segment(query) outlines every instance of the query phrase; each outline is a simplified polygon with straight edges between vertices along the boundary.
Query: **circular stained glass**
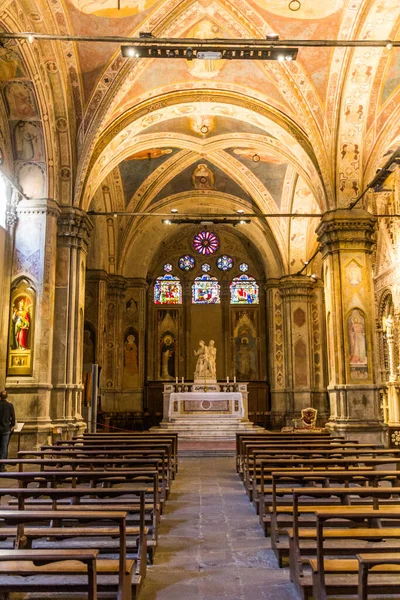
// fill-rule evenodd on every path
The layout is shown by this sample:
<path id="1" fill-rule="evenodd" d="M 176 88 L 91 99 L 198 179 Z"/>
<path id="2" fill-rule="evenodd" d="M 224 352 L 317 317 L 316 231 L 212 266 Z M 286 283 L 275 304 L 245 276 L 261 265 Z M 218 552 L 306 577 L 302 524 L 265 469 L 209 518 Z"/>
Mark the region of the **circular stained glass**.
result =
<path id="1" fill-rule="evenodd" d="M 245 272 L 247 272 L 249 268 L 247 263 L 241 263 L 239 266 L 240 271 Z"/>
<path id="2" fill-rule="evenodd" d="M 168 263 L 164 265 L 164 270 L 165 272 L 170 273 L 172 271 L 173 267 L 170 263 Z"/>
<path id="3" fill-rule="evenodd" d="M 219 269 L 225 271 L 229 270 L 233 267 L 233 263 L 232 258 L 226 255 L 222 255 L 224 256 L 219 257 L 217 261 L 217 265 Z"/>
<path id="4" fill-rule="evenodd" d="M 184 271 L 189 271 L 194 268 L 195 265 L 195 261 L 193 257 L 189 255 L 183 255 L 179 260 L 179 268 Z"/>
<path id="5" fill-rule="evenodd" d="M 207 256 L 212 254 L 218 249 L 219 245 L 219 241 L 217 237 L 214 233 L 207 231 L 202 231 L 195 236 L 193 240 L 193 246 L 196 251 L 200 254 Z"/>
<path id="6" fill-rule="evenodd" d="M 206 273 L 210 271 L 211 269 L 211 265 L 208 263 L 204 263 L 201 267 L 202 271 Z"/>

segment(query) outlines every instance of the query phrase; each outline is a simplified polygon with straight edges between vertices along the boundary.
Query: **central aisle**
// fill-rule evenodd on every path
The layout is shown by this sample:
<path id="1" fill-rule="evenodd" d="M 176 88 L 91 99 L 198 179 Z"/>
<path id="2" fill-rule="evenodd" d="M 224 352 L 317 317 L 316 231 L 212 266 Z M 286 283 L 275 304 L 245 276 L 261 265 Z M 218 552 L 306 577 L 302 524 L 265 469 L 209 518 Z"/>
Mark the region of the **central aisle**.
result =
<path id="1" fill-rule="evenodd" d="M 270 542 L 263 535 L 253 508 L 244 492 L 244 488 L 235 470 L 234 458 L 180 458 L 178 476 L 173 485 L 162 522 L 159 544 L 154 565 L 148 571 L 140 600 L 294 600 L 297 596 L 289 578 L 288 569 L 279 569 L 270 547 Z"/>

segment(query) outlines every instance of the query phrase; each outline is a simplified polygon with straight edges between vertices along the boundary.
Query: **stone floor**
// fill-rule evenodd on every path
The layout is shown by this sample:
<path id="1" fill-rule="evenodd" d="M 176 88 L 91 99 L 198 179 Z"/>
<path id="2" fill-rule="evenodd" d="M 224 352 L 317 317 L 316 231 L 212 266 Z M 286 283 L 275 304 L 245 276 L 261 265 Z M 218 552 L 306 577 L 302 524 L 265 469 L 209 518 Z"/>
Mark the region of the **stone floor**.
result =
<path id="1" fill-rule="evenodd" d="M 234 459 L 230 457 L 220 458 L 181 458 L 178 476 L 173 485 L 170 497 L 162 520 L 161 533 L 155 563 L 148 571 L 140 600 L 293 600 L 298 597 L 289 579 L 288 570 L 278 568 L 268 540 L 263 535 L 253 508 L 244 492 L 244 488 L 235 470 Z"/>

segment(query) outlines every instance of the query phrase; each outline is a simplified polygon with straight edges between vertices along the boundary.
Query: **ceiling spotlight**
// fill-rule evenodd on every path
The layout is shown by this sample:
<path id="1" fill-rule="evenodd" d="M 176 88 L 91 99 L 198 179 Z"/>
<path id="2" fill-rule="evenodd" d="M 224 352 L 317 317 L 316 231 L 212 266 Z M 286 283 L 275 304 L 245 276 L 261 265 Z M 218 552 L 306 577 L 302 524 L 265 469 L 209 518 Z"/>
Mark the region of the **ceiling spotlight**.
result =
<path id="1" fill-rule="evenodd" d="M 279 39 L 279 34 L 272 32 L 270 32 L 266 34 L 266 39 L 269 41 L 278 41 Z"/>
<path id="2" fill-rule="evenodd" d="M 257 163 L 261 160 L 259 155 L 256 152 L 252 157 L 252 161 Z"/>
<path id="3" fill-rule="evenodd" d="M 169 211 L 174 214 L 178 213 L 178 209 L 174 208 Z"/>
<path id="4" fill-rule="evenodd" d="M 33 44 L 32 43 L 34 42 L 34 38 L 35 39 L 33 34 L 29 34 L 27 38 L 29 43 Z"/>
<path id="5" fill-rule="evenodd" d="M 222 59 L 222 52 L 218 51 L 201 51 L 197 52 L 196 57 L 197 59 L 210 60 L 217 60 Z"/>
<path id="6" fill-rule="evenodd" d="M 280 62 L 284 62 L 285 58 L 285 56 L 281 54 L 279 56 L 278 54 L 277 60 Z"/>
<path id="7" fill-rule="evenodd" d="M 312 279 L 317 280 L 317 275 L 316 274 L 312 274 L 311 277 Z"/>
<path id="8" fill-rule="evenodd" d="M 390 51 L 391 49 L 392 51 L 393 46 L 392 42 L 388 42 L 386 46 L 386 49 Z"/>
<path id="9" fill-rule="evenodd" d="M 171 225 L 172 223 L 173 222 L 169 219 L 163 219 L 162 222 L 162 224 L 167 225 Z"/>
<path id="10" fill-rule="evenodd" d="M 193 61 L 194 52 L 193 54 L 193 49 L 189 47 L 186 51 L 186 59 L 191 61 L 192 59 Z"/>
<path id="11" fill-rule="evenodd" d="M 236 212 L 239 214 L 243 214 L 244 212 L 244 210 L 242 209 L 238 209 Z"/>
<path id="12" fill-rule="evenodd" d="M 292 56 L 290 55 L 286 55 L 285 58 L 286 61 L 290 61 L 292 60 Z"/>
<path id="13" fill-rule="evenodd" d="M 239 222 L 240 225 L 245 225 L 249 224 L 249 220 L 241 219 Z"/>
<path id="14" fill-rule="evenodd" d="M 114 218 L 117 218 L 118 216 L 117 212 L 116 214 L 115 212 L 113 215 Z"/>
<path id="15" fill-rule="evenodd" d="M 122 46 L 121 48 L 121 52 L 123 57 L 135 58 L 139 58 L 140 56 L 140 51 L 139 49 L 134 47 L 135 46 Z"/>
<path id="16" fill-rule="evenodd" d="M 309 261 L 304 261 L 303 265 L 304 263 L 304 266 L 307 266 L 309 263 Z"/>

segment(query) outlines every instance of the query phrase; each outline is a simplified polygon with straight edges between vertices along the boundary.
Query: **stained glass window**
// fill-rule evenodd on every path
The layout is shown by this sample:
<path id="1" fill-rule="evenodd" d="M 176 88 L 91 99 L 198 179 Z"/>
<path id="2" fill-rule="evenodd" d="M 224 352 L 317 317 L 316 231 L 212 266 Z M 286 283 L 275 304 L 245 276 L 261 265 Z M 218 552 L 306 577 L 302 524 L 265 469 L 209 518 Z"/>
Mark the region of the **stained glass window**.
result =
<path id="1" fill-rule="evenodd" d="M 205 304 L 220 304 L 220 288 L 218 281 L 216 277 L 211 277 L 206 274 L 196 278 L 192 287 L 192 303 Z"/>
<path id="2" fill-rule="evenodd" d="M 217 265 L 219 269 L 225 271 L 230 270 L 233 266 L 233 262 L 232 258 L 226 255 L 222 255 L 224 256 L 219 257 L 217 261 Z"/>
<path id="3" fill-rule="evenodd" d="M 240 271 L 242 271 L 244 273 L 248 271 L 249 267 L 247 263 L 241 263 L 239 266 Z"/>
<path id="4" fill-rule="evenodd" d="M 164 271 L 168 273 L 170 273 L 171 272 L 173 268 L 171 264 L 169 263 L 168 263 L 164 265 Z"/>
<path id="5" fill-rule="evenodd" d="M 231 304 L 259 304 L 259 288 L 256 283 L 254 278 L 247 275 L 242 275 L 238 277 L 235 277 L 230 285 L 231 300 Z"/>
<path id="6" fill-rule="evenodd" d="M 193 257 L 189 255 L 183 255 L 179 260 L 179 267 L 180 269 L 185 271 L 189 271 L 194 268 L 195 264 L 195 261 Z"/>
<path id="7" fill-rule="evenodd" d="M 211 269 L 211 265 L 208 263 L 204 263 L 201 267 L 202 271 L 206 273 L 210 271 Z"/>
<path id="8" fill-rule="evenodd" d="M 182 304 L 182 289 L 179 278 L 169 274 L 157 278 L 154 288 L 154 304 Z"/>
<path id="9" fill-rule="evenodd" d="M 216 235 L 210 231 L 204 230 L 196 235 L 193 240 L 193 246 L 196 251 L 200 254 L 207 256 L 212 254 L 218 249 L 219 245 L 219 241 Z"/>

